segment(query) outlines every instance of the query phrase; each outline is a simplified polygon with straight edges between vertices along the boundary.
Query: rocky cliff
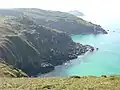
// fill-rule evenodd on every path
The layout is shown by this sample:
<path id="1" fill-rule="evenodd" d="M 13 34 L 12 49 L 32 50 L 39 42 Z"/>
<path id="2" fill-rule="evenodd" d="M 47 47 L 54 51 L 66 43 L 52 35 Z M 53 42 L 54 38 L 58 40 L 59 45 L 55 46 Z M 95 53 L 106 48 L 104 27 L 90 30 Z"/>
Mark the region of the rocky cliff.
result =
<path id="1" fill-rule="evenodd" d="M 70 35 L 73 34 L 100 34 L 98 33 L 106 34 L 107 32 L 99 25 L 94 24 L 90 22 L 88 22 L 84 20 L 83 19 L 73 15 L 65 12 L 55 11 L 48 11 L 39 9 L 31 8 L 20 8 L 22 9 L 18 8 L 20 9 L 8 9 L 10 10 L 4 9 L 0 10 L 0 14 L 5 15 L 18 17 L 25 16 L 29 17 L 29 18 L 38 24 L 41 25 L 52 28 L 53 29 L 57 29 L 61 31 L 63 31 Z"/>
<path id="2" fill-rule="evenodd" d="M 89 51 L 93 51 L 93 47 L 89 46 L 85 46 L 81 44 L 73 42 L 70 36 L 69 36 L 65 33 L 61 31 L 54 29 L 47 28 L 38 24 L 31 20 L 27 17 L 22 16 L 18 18 L 19 17 L 9 16 L 4 16 L 2 15 L 0 19 L 1 23 L 0 24 L 0 29 L 1 33 L 0 40 L 0 58 L 4 60 L 7 63 L 11 65 L 16 68 L 20 69 L 26 73 L 30 76 L 37 75 L 35 74 L 42 73 L 46 73 L 52 70 L 54 70 L 54 66 L 62 64 L 67 61 L 73 59 L 78 57 L 76 56 L 83 54 L 89 50 Z"/>

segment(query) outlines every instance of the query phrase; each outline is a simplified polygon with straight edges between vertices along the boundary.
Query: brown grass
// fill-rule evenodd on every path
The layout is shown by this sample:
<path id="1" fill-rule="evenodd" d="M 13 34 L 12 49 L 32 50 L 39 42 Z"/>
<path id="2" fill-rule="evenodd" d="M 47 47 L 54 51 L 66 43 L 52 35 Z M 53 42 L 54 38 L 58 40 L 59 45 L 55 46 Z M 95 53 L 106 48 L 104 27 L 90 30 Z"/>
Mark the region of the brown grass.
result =
<path id="1" fill-rule="evenodd" d="M 88 77 L 82 77 L 78 78 L 74 77 L 65 77 L 43 78 L 0 78 L 0 90 L 120 90 L 120 76 L 116 76 L 100 77 L 96 77 L 90 76 Z"/>

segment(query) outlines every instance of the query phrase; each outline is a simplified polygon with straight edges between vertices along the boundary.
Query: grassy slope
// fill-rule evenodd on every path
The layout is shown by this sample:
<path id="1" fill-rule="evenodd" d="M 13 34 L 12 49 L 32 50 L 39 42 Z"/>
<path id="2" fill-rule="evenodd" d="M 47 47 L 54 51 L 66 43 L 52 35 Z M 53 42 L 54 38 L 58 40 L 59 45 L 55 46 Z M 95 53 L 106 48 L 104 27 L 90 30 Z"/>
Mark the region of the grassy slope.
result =
<path id="1" fill-rule="evenodd" d="M 73 78 L 67 77 L 69 78 L 65 77 L 67 78 L 64 77 L 64 78 L 59 77 L 55 78 L 0 78 L 0 90 L 49 90 L 47 89 L 52 90 L 120 90 L 120 76 L 116 76 L 102 77 L 92 77 L 88 76 L 90 77 Z"/>
<path id="2" fill-rule="evenodd" d="M 27 75 L 20 70 L 12 67 L 13 66 L 8 65 L 8 64 L 1 62 L 0 63 L 0 77 L 27 77 Z"/>

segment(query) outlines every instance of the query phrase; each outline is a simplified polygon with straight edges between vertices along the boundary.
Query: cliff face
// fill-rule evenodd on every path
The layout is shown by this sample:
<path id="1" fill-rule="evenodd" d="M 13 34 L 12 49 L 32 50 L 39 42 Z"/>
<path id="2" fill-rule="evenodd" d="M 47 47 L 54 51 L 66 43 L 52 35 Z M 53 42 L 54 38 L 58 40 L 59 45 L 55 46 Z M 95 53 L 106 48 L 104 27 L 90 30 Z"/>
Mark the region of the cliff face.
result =
<path id="1" fill-rule="evenodd" d="M 84 20 L 81 18 L 75 16 L 71 14 L 65 12 L 53 11 L 49 11 L 38 9 L 34 9 L 30 8 L 26 9 L 22 8 L 24 9 L 16 9 L 4 10 L 0 10 L 0 14 L 11 16 L 19 17 L 24 16 L 24 15 L 28 17 L 36 23 L 44 26 L 49 27 L 53 29 L 57 29 L 65 32 L 70 35 L 73 34 L 100 34 L 98 33 L 106 34 L 107 32 L 99 25 L 94 24 L 90 22 L 88 22 Z"/>
<path id="2" fill-rule="evenodd" d="M 0 31 L 3 33 L 1 33 L 0 42 L 0 58 L 4 60 L 7 63 L 15 67 L 20 69 L 26 73 L 30 76 L 36 75 L 36 74 L 40 73 L 44 73 L 54 70 L 54 66 L 62 64 L 67 61 L 73 59 L 78 57 L 76 56 L 83 54 L 89 50 L 90 49 L 92 50 L 93 48 L 89 46 L 88 47 L 78 43 L 73 42 L 70 36 L 69 36 L 65 33 L 61 31 L 54 29 L 47 28 L 43 26 L 38 25 L 38 24 L 26 17 L 20 17 L 20 18 L 8 16 L 1 16 L 1 27 Z"/>

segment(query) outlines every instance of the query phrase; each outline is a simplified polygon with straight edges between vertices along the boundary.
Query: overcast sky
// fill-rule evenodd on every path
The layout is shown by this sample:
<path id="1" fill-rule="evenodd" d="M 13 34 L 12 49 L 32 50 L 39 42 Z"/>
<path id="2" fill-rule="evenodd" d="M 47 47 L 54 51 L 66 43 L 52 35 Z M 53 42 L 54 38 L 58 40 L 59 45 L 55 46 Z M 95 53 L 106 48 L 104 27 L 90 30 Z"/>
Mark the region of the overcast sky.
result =
<path id="1" fill-rule="evenodd" d="M 82 12 L 86 15 L 86 19 L 91 21 L 102 25 L 102 26 L 106 26 L 111 24 L 111 25 L 116 22 L 119 21 L 120 21 L 120 0 L 0 0 L 0 8 L 38 8 L 50 10 L 64 11 L 77 10 L 81 11 Z"/>

